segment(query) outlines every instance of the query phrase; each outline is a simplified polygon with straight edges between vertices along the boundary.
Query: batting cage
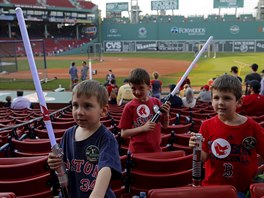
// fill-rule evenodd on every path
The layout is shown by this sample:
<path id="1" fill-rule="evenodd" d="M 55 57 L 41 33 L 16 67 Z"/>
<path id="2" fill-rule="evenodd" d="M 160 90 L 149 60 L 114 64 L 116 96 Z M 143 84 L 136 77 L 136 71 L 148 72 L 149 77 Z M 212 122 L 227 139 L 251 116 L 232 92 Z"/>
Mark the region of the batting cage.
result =
<path id="1" fill-rule="evenodd" d="M 17 79 L 23 78 L 24 79 L 31 79 L 31 76 L 29 72 L 29 66 L 23 42 L 22 40 L 1 40 L 0 43 L 0 73 L 2 74 L 0 77 L 1 79 L 5 79 L 15 75 Z M 43 39 L 40 39 L 36 40 L 31 40 L 32 51 L 35 58 L 36 65 L 38 69 L 40 79 L 47 79 L 47 69 L 45 49 L 45 44 Z"/>

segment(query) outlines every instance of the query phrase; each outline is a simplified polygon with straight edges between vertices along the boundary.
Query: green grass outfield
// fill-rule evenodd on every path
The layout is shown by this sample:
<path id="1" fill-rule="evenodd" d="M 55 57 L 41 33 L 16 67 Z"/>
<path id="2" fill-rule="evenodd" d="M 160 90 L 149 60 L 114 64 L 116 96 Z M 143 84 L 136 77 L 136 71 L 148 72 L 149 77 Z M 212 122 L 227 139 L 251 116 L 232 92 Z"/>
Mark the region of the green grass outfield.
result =
<path id="1" fill-rule="evenodd" d="M 259 73 L 264 69 L 264 53 L 217 53 L 215 58 L 209 58 L 201 57 L 198 62 L 198 67 L 193 68 L 193 69 L 189 75 L 193 86 L 201 86 L 207 83 L 210 78 L 219 76 L 219 75 L 230 72 L 230 68 L 235 65 L 240 68 L 240 76 L 244 79 L 245 75 L 251 71 L 249 65 L 256 62 L 259 66 Z M 192 53 L 123 53 L 119 53 L 109 54 L 107 53 L 102 56 L 107 57 L 107 56 L 124 57 L 139 57 L 154 58 L 167 59 L 188 60 L 191 62 L 193 61 L 194 57 Z M 19 89 L 28 90 L 35 90 L 34 85 L 31 79 L 21 81 L 17 80 L 17 81 L 2 79 L 0 75 L 0 90 L 15 90 Z M 59 84 L 67 88 L 69 87 L 69 78 L 65 79 L 59 79 L 46 83 L 42 84 L 43 90 L 53 90 L 57 88 Z M 70 64 L 70 60 L 65 60 L 65 56 L 60 56 L 63 58 L 60 60 L 49 60 L 49 57 L 47 57 L 47 68 L 61 68 L 65 67 L 68 68 Z M 162 80 L 165 86 L 166 86 L 172 83 L 176 83 L 178 78 L 184 74 L 182 73 L 172 73 L 169 75 L 162 75 L 160 79 Z M 123 78 L 117 78 L 117 84 L 121 86 Z M 87 54 L 79 55 L 77 57 L 83 56 L 82 60 L 87 59 Z M 98 80 L 104 83 L 104 79 L 97 78 L 94 76 L 93 78 Z M 26 60 L 20 62 L 23 65 L 28 65 Z M 75 61 L 75 55 L 70 55 L 71 59 Z M 29 68 L 25 67 L 23 68 L 18 68 L 21 70 L 25 70 Z M 37 66 L 39 63 L 37 60 L 36 62 Z"/>

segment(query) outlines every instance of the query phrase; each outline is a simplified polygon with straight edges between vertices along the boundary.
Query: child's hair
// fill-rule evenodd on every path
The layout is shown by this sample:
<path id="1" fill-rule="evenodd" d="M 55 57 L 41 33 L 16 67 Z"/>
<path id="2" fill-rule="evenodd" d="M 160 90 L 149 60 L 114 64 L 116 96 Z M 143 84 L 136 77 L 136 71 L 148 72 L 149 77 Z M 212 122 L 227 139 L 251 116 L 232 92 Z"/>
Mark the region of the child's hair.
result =
<path id="1" fill-rule="evenodd" d="M 131 71 L 129 78 L 128 77 L 129 83 L 130 83 L 138 85 L 146 83 L 149 87 L 150 83 L 150 78 L 149 73 L 145 70 L 141 68 L 135 68 L 135 69 Z"/>
<path id="2" fill-rule="evenodd" d="M 236 66 L 232 66 L 231 68 L 231 72 L 234 72 L 236 75 L 238 72 L 238 67 Z"/>
<path id="3" fill-rule="evenodd" d="M 84 61 L 81 63 L 86 65 L 87 64 L 86 61 Z"/>
<path id="4" fill-rule="evenodd" d="M 217 77 L 214 81 L 212 86 L 212 90 L 217 90 L 227 92 L 232 92 L 235 96 L 237 101 L 238 100 L 242 97 L 242 85 L 238 78 L 234 76 L 225 74 L 224 75 Z"/>
<path id="5" fill-rule="evenodd" d="M 5 100 L 8 102 L 11 102 L 12 98 L 11 96 L 6 96 Z"/>
<path id="6" fill-rule="evenodd" d="M 158 79 L 159 75 L 157 72 L 153 72 L 153 75 L 154 79 Z"/>
<path id="7" fill-rule="evenodd" d="M 100 105 L 100 107 L 103 107 L 108 104 L 108 93 L 105 87 L 97 81 L 93 80 L 86 80 L 81 82 L 74 87 L 72 91 L 72 95 L 77 94 L 77 97 L 83 96 L 84 95 L 88 97 L 94 96 L 96 97 L 98 102 Z"/>

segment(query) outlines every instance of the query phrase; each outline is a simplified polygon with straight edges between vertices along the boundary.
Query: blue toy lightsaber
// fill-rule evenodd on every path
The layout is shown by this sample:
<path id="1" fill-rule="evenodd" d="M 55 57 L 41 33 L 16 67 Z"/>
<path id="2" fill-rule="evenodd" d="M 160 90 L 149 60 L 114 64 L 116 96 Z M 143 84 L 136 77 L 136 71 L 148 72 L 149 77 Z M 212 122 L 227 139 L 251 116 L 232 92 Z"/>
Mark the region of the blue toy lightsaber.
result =
<path id="1" fill-rule="evenodd" d="M 43 93 L 38 74 L 36 67 L 35 61 L 33 55 L 31 46 L 23 14 L 22 9 L 18 7 L 18 8 L 15 9 L 17 18 L 25 49 L 30 68 L 32 74 L 33 80 L 37 94 L 40 105 L 41 113 L 42 111 L 43 120 L 46 126 L 48 133 L 49 138 L 51 145 L 52 151 L 56 156 L 61 157 L 63 156 L 62 151 L 58 144 L 57 145 L 56 141 L 50 118 L 45 99 Z M 66 172 L 65 166 L 61 166 L 60 168 L 56 170 L 56 171 L 62 191 L 64 197 L 68 197 L 68 178 Z"/>
<path id="2" fill-rule="evenodd" d="M 186 71 L 183 75 L 182 77 L 173 90 L 167 97 L 166 95 L 165 103 L 169 101 L 171 96 L 174 96 L 179 89 L 184 80 L 186 79 L 190 72 L 198 61 L 201 56 L 204 52 L 211 42 L 213 38 L 213 36 L 210 36 L 206 42 L 203 46 L 202 48 L 196 56 Z M 157 122 L 159 118 L 162 113 L 161 109 L 159 107 L 159 109 L 152 118 L 151 121 L 152 122 Z"/>

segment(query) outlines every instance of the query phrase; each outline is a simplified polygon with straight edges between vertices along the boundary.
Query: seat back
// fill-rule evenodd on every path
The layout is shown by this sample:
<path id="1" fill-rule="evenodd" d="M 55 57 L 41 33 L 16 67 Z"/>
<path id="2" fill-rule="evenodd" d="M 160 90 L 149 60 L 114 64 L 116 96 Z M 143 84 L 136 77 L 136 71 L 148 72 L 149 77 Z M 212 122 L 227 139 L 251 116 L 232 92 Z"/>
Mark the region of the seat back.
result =
<path id="1" fill-rule="evenodd" d="M 1 198 L 16 198 L 16 195 L 12 192 L 1 192 L 0 195 Z"/>
<path id="2" fill-rule="evenodd" d="M 251 198 L 262 198 L 264 195 L 264 183 L 254 183 L 250 185 L 250 192 Z"/>
<path id="3" fill-rule="evenodd" d="M 190 184 L 192 180 L 192 170 L 191 169 L 172 173 L 151 173 L 133 170 L 131 173 L 132 179 L 131 185 L 131 189 L 132 189 L 145 192 L 151 189 L 162 188 L 169 188 L 174 187 L 185 186 Z M 162 168 L 166 169 L 166 166 Z"/>
<path id="4" fill-rule="evenodd" d="M 236 198 L 237 194 L 236 190 L 233 186 L 227 185 L 216 185 L 218 186 L 213 186 L 193 187 L 190 186 L 186 187 L 169 188 L 161 189 L 153 189 L 149 191 L 148 192 L 148 197 L 151 198 L 179 198 L 189 198 L 193 197 L 206 198 L 224 198 L 222 197 L 229 198 Z"/>
<path id="5" fill-rule="evenodd" d="M 149 172 L 157 173 L 174 172 L 186 170 L 192 168 L 192 155 L 185 156 L 185 152 L 181 150 L 178 151 L 164 152 L 145 154 L 145 155 L 141 153 L 132 155 L 132 159 L 134 166 L 135 167 L 132 167 L 133 170 Z"/>
<path id="6" fill-rule="evenodd" d="M 40 156 L 36 157 L 27 157 L 7 158 L 0 158 L 0 180 L 4 180 L 21 179 L 29 177 L 31 175 L 39 175 L 45 173 L 49 173 L 50 169 L 48 167 L 47 160 L 48 156 Z"/>

